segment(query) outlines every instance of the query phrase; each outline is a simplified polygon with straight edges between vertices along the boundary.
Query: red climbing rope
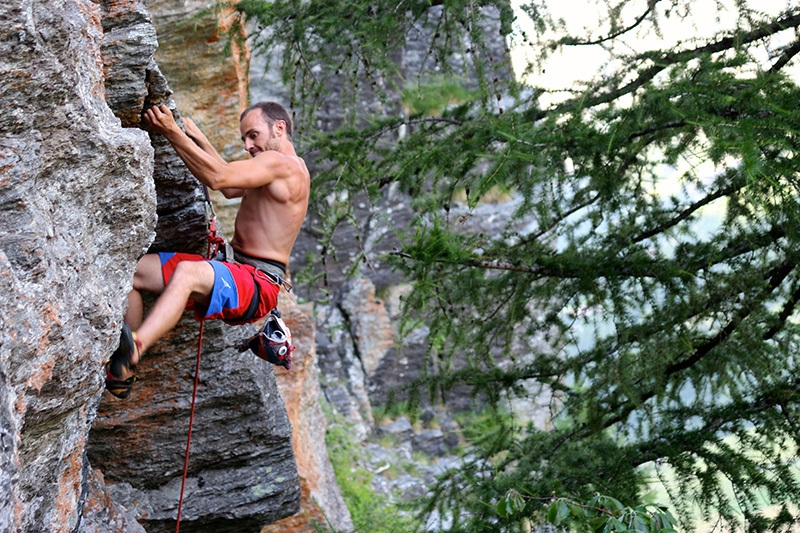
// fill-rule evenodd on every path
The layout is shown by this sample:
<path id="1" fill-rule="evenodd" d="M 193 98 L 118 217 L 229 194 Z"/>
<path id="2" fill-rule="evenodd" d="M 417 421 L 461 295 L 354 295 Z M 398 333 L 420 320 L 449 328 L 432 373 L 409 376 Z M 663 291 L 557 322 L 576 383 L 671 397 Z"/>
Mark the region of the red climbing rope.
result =
<path id="1" fill-rule="evenodd" d="M 182 508 L 184 498 L 185 484 L 187 479 L 189 458 L 190 452 L 193 423 L 195 412 L 197 392 L 199 384 L 200 365 L 202 349 L 204 327 L 205 321 L 201 321 L 200 326 L 194 383 L 191 406 L 187 441 L 179 502 L 177 511 L 176 528 L 176 533 L 179 532 Z"/>
<path id="2" fill-rule="evenodd" d="M 205 321 L 203 319 L 200 324 L 194 383 L 191 406 L 188 432 L 184 463 L 179 502 L 177 511 L 176 526 L 175 533 L 179 533 L 180 524 L 186 481 L 188 474 L 188 467 L 190 452 L 192 431 L 195 412 L 197 392 L 199 384 L 200 365 Z M 209 229 L 208 239 L 207 258 L 211 259 L 216 255 L 220 248 L 225 242 L 224 238 L 217 234 L 216 219 L 212 211 Z M 206 196 L 208 200 L 207 191 Z"/>

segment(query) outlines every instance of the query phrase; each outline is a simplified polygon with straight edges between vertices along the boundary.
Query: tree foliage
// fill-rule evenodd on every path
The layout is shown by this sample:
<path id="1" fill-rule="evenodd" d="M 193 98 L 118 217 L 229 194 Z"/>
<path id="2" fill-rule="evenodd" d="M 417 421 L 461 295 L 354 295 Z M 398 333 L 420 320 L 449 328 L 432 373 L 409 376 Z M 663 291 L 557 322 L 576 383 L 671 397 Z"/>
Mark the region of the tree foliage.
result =
<path id="1" fill-rule="evenodd" d="M 504 418 L 477 443 L 472 462 L 439 483 L 427 510 L 448 516 L 451 531 L 513 531 L 524 521 L 542 522 L 570 508 L 556 502 L 588 502 L 604 493 L 624 509 L 642 509 L 644 493 L 654 480 L 662 481 L 685 529 L 695 518 L 753 530 L 777 530 L 798 520 L 790 501 L 800 501 L 796 456 L 799 441 L 798 304 L 800 300 L 799 87 L 785 71 L 798 62 L 800 11 L 796 6 L 770 16 L 741 0 L 724 5 L 735 14 L 733 25 L 702 37 L 688 28 L 685 39 L 664 49 L 633 50 L 618 44 L 632 35 L 658 33 L 667 23 L 683 24 L 697 2 L 657 0 L 598 3 L 608 9 L 596 28 L 575 36 L 548 14 L 549 1 L 533 0 L 522 8 L 534 24 L 516 32 L 512 7 L 505 1 L 241 1 L 235 8 L 263 29 L 255 43 L 281 62 L 282 71 L 310 122 L 332 79 L 346 91 L 342 101 L 351 119 L 334 132 L 307 135 L 312 153 L 327 165 L 314 178 L 315 205 L 330 226 L 320 230 L 325 236 L 355 212 L 347 200 L 366 193 L 377 199 L 391 185 L 409 194 L 417 216 L 408 227 L 396 229 L 404 246 L 390 257 L 415 286 L 405 303 L 408 321 L 424 320 L 430 330 L 430 358 L 440 361 L 465 353 L 466 367 L 427 375 L 419 385 L 434 390 L 467 383 L 499 404 L 510 397 L 551 396 L 552 428 Z M 499 61 L 487 47 L 487 27 L 543 57 L 566 47 L 602 46 L 610 55 L 609 67 L 559 103 L 540 105 L 543 90 L 498 77 Z M 473 80 L 470 89 L 431 115 L 394 113 L 402 87 L 423 87 L 438 76 Z M 491 235 L 465 231 L 464 220 L 497 190 L 510 194 L 508 229 Z M 425 58 L 414 72 L 403 71 L 397 59 L 414 35 L 426 36 Z M 381 104 L 366 108 L 360 103 L 370 99 Z"/>

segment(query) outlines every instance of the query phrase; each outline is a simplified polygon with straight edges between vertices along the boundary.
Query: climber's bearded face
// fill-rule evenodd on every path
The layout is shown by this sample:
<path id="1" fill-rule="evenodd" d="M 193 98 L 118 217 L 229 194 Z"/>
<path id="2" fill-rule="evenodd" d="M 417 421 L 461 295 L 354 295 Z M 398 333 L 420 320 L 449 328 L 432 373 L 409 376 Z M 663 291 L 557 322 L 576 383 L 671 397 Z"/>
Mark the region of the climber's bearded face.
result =
<path id="1" fill-rule="evenodd" d="M 240 125 L 240 129 L 245 148 L 250 155 L 254 157 L 259 153 L 271 150 L 278 150 L 280 144 L 280 140 L 277 131 L 282 121 L 279 121 L 275 124 L 270 125 L 263 115 L 259 110 L 255 109 L 247 113 L 242 119 Z"/>

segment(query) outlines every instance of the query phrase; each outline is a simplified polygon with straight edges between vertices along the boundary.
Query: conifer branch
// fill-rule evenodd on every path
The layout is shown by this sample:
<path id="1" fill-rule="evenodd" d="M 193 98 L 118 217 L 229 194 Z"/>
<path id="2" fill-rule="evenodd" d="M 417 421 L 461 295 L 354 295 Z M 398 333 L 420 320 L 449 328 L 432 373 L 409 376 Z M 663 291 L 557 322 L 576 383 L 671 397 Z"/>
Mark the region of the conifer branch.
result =
<path id="1" fill-rule="evenodd" d="M 408 119 L 404 119 L 383 127 L 372 133 L 367 139 L 371 141 L 376 139 L 388 132 L 395 130 L 403 126 L 412 126 L 427 123 L 445 123 L 451 125 L 459 126 L 463 125 L 463 121 L 458 120 L 446 117 L 417 117 L 419 118 Z"/>
<path id="2" fill-rule="evenodd" d="M 653 237 L 662 233 L 683 221 L 688 219 L 702 208 L 719 199 L 728 196 L 738 190 L 743 188 L 744 184 L 734 186 L 734 185 L 720 189 L 690 205 L 671 219 L 640 234 L 632 239 L 632 242 L 637 243 Z"/>
<path id="3" fill-rule="evenodd" d="M 628 140 L 631 141 L 637 138 L 661 131 L 674 128 L 678 128 L 682 127 L 686 125 L 686 120 L 675 120 L 660 124 L 654 125 L 639 132 L 632 133 L 628 136 Z"/>
<path id="4" fill-rule="evenodd" d="M 798 287 L 784 305 L 775 324 L 765 332 L 763 339 L 766 340 L 772 339 L 776 334 L 782 331 L 788 319 L 791 317 L 800 301 L 800 287 Z"/>
<path id="5" fill-rule="evenodd" d="M 586 257 L 579 263 L 570 263 L 570 256 L 563 254 L 556 254 L 549 257 L 548 265 L 522 265 L 502 260 L 493 260 L 465 257 L 434 257 L 424 259 L 433 263 L 491 270 L 518 272 L 535 275 L 535 279 L 545 278 L 562 279 L 581 279 L 585 277 L 585 264 L 589 263 L 593 265 L 592 278 L 650 278 L 664 280 L 675 278 L 683 278 L 689 274 L 701 269 L 708 269 L 720 264 L 724 264 L 732 258 L 752 252 L 785 235 L 785 228 L 775 227 L 768 231 L 735 240 L 728 246 L 715 249 L 713 257 L 702 255 L 692 258 L 683 257 L 683 264 L 673 260 L 653 259 L 645 260 L 640 257 L 629 259 L 625 258 L 612 260 L 608 258 L 594 260 Z M 410 253 L 395 249 L 388 254 L 415 261 L 423 260 Z M 630 242 L 638 242 L 653 235 L 648 232 L 635 238 Z M 666 223 L 664 229 L 668 228 L 671 223 Z"/>
<path id="6" fill-rule="evenodd" d="M 788 64 L 800 51 L 800 39 L 793 42 L 781 55 L 779 59 L 770 67 L 769 72 L 773 73 L 778 71 Z"/>
<path id="7" fill-rule="evenodd" d="M 599 45 L 614 39 L 636 28 L 652 13 L 655 6 L 661 0 L 650 0 L 646 9 L 633 23 L 628 26 L 597 40 L 582 40 L 570 37 L 564 38 L 557 42 L 559 44 L 569 46 L 580 46 Z"/>
<path id="8" fill-rule="evenodd" d="M 519 245 L 525 245 L 536 241 L 545 235 L 565 219 L 594 203 L 601 198 L 599 193 L 598 193 L 583 202 L 579 203 L 567 210 L 559 214 L 547 225 L 539 231 L 528 236 L 524 239 L 520 240 Z"/>
<path id="9" fill-rule="evenodd" d="M 540 120 L 552 114 L 570 113 L 576 110 L 594 107 L 612 102 L 641 88 L 670 66 L 686 62 L 702 55 L 722 52 L 738 46 L 759 40 L 784 30 L 800 26 L 800 12 L 793 13 L 789 12 L 786 16 L 750 31 L 738 33 L 734 36 L 726 37 L 714 42 L 687 50 L 676 52 L 645 53 L 639 56 L 643 59 L 649 59 L 653 61 L 653 65 L 640 71 L 636 78 L 623 86 L 603 93 L 570 99 L 550 110 L 546 109 L 537 109 L 528 114 L 531 120 Z"/>
<path id="10" fill-rule="evenodd" d="M 471 260 L 468 259 L 457 262 L 463 266 L 480 268 L 490 270 L 500 270 L 513 271 L 539 275 L 544 275 L 544 270 L 540 267 L 532 267 L 520 265 L 516 265 L 506 261 L 480 260 L 475 259 Z M 417 260 L 413 255 L 397 250 L 390 252 L 391 255 L 413 260 Z M 434 260 L 434 262 L 444 264 L 452 264 L 452 261 L 438 260 Z"/>
<path id="11" fill-rule="evenodd" d="M 787 407 L 785 402 L 781 402 L 779 405 L 781 412 L 791 427 L 795 434 L 797 439 L 800 440 L 800 428 L 791 413 Z"/>
<path id="12" fill-rule="evenodd" d="M 589 97 L 589 107 L 609 102 L 632 92 L 651 80 L 660 72 L 669 66 L 686 62 L 704 54 L 717 53 L 762 39 L 783 30 L 800 26 L 800 11 L 751 31 L 724 38 L 712 43 L 689 50 L 664 53 L 652 57 L 656 64 L 642 72 L 639 77 L 616 91 L 612 91 L 604 95 L 600 95 L 594 98 Z"/>
<path id="13" fill-rule="evenodd" d="M 715 335 L 705 343 L 700 346 L 687 358 L 667 366 L 664 373 L 664 377 L 669 377 L 693 366 L 706 356 L 715 348 L 731 336 L 740 323 L 752 313 L 758 304 L 782 284 L 782 283 L 795 268 L 795 264 L 787 260 L 776 266 L 764 277 L 770 280 L 768 288 L 760 299 L 754 300 L 751 305 L 747 306 Z"/>
<path id="14" fill-rule="evenodd" d="M 725 428 L 731 421 L 763 416 L 763 412 L 778 408 L 795 434 L 800 438 L 800 429 L 786 406 L 788 400 L 800 394 L 800 380 L 779 384 L 750 401 L 740 400 L 713 410 L 702 409 L 697 415 L 705 419 L 705 424 L 701 427 L 688 433 L 681 438 L 681 445 L 684 451 L 697 451 L 704 446 L 709 438 Z M 655 437 L 633 447 L 638 448 L 637 458 L 633 464 L 638 466 L 666 455 L 665 440 L 662 433 L 658 433 Z M 691 442 L 697 442 L 698 449 L 694 447 Z M 671 439 L 670 445 L 675 446 L 676 442 Z"/>
<path id="15" fill-rule="evenodd" d="M 770 273 L 765 277 L 769 279 L 768 291 L 761 298 L 753 300 L 750 305 L 745 307 L 711 338 L 697 348 L 689 357 L 667 366 L 658 381 L 666 381 L 672 376 L 697 364 L 723 342 L 729 338 L 740 324 L 754 311 L 758 304 L 762 301 L 778 287 L 794 269 L 796 265 L 789 261 L 785 261 L 772 269 Z M 629 399 L 610 405 L 608 410 L 612 412 L 620 410 L 617 414 L 603 421 L 602 427 L 608 428 L 622 421 L 635 409 L 637 405 L 656 396 L 658 391 L 651 389 L 642 392 L 635 402 Z"/>

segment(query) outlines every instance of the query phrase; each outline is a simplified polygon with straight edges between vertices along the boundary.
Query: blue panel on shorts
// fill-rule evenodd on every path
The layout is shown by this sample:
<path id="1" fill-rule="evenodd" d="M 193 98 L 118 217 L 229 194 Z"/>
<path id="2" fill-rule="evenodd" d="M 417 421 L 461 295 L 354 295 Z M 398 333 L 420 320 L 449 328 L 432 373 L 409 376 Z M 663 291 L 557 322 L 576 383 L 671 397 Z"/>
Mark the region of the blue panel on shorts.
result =
<path id="1" fill-rule="evenodd" d="M 175 252 L 158 252 L 158 253 L 160 260 L 162 266 L 166 264 L 175 254 Z"/>
<path id="2" fill-rule="evenodd" d="M 207 311 L 205 316 L 210 316 L 216 313 L 220 313 L 224 309 L 235 309 L 239 307 L 239 297 L 235 282 L 228 268 L 222 263 L 215 261 L 209 261 L 215 272 L 214 286 Z"/>

